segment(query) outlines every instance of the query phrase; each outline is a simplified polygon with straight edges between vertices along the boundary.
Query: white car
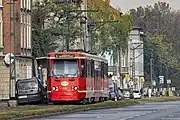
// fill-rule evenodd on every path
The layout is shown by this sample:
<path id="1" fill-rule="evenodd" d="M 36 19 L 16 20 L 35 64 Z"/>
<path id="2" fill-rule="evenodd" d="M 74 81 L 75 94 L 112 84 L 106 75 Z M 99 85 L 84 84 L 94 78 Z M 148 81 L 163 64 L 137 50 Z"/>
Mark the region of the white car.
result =
<path id="1" fill-rule="evenodd" d="M 140 91 L 136 90 L 138 91 L 133 91 L 133 98 L 136 99 L 141 99 L 142 95 L 141 95 Z"/>
<path id="2" fill-rule="evenodd" d="M 124 98 L 130 98 L 130 92 L 129 91 L 125 91 L 124 94 Z"/>

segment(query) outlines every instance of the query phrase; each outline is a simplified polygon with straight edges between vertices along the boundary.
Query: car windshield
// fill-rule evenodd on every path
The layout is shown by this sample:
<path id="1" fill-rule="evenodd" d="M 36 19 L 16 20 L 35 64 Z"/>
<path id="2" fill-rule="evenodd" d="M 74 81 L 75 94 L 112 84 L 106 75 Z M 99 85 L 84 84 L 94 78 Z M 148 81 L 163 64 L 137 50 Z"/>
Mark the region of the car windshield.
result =
<path id="1" fill-rule="evenodd" d="M 77 77 L 78 71 L 78 65 L 77 60 L 54 60 L 52 71 L 52 76 L 61 77 Z"/>
<path id="2" fill-rule="evenodd" d="M 133 93 L 139 93 L 139 91 L 133 91 Z"/>
<path id="3" fill-rule="evenodd" d="M 19 81 L 17 84 L 18 89 L 21 90 L 27 90 L 34 89 L 38 89 L 38 82 L 36 81 L 29 81 L 23 80 L 25 81 Z"/>

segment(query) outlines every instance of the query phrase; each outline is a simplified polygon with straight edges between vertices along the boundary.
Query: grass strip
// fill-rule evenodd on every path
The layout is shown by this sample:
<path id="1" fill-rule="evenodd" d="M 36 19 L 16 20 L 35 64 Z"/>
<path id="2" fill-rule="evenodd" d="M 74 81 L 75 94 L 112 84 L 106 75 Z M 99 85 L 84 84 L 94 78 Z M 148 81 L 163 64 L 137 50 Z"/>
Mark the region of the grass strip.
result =
<path id="1" fill-rule="evenodd" d="M 180 97 L 176 97 L 172 96 L 174 97 L 159 97 L 145 98 L 137 100 L 140 102 L 145 102 L 143 103 L 150 102 L 163 102 L 176 101 L 180 101 Z"/>
<path id="2" fill-rule="evenodd" d="M 66 114 L 83 111 L 93 110 L 98 109 L 117 108 L 122 107 L 129 106 L 137 104 L 144 102 L 161 102 L 176 101 L 180 101 L 180 98 L 176 97 L 163 97 L 159 98 L 146 98 L 135 100 L 132 99 L 128 100 L 117 101 L 117 102 L 112 101 L 108 101 L 100 103 L 84 105 L 39 105 L 37 106 L 35 105 L 19 106 L 15 108 L 5 108 L 0 110 L 0 120 L 19 119 L 19 120 L 22 119 L 22 120 L 35 117 L 49 116 L 54 115 Z"/>

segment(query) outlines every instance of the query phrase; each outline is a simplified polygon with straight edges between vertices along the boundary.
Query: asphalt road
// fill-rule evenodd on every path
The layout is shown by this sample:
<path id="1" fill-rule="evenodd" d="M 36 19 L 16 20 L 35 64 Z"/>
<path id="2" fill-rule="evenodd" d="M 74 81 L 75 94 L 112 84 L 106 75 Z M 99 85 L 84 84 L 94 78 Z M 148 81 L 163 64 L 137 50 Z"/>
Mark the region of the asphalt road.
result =
<path id="1" fill-rule="evenodd" d="M 169 102 L 151 103 L 141 104 L 128 107 L 113 109 L 94 110 L 90 111 L 77 113 L 68 115 L 53 116 L 40 119 L 32 119 L 35 120 L 180 120 L 180 101 L 176 101 L 178 102 Z"/>

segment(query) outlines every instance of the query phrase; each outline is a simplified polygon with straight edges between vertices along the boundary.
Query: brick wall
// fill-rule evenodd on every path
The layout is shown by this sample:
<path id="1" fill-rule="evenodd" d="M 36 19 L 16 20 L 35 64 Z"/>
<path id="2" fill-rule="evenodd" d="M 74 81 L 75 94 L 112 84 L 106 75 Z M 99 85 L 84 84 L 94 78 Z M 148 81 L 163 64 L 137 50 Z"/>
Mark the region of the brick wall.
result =
<path id="1" fill-rule="evenodd" d="M 10 1 L 8 0 L 4 0 L 3 3 L 4 8 L 3 9 L 3 17 L 4 25 L 3 23 L 4 35 L 3 33 L 4 37 L 4 42 L 3 40 L 4 44 L 4 54 L 6 54 L 10 52 Z M 19 25 L 20 21 L 20 0 L 16 0 L 15 3 L 14 10 L 15 16 L 14 14 L 15 30 L 15 39 L 12 35 L 11 39 L 12 37 L 12 43 L 11 46 L 12 44 L 11 48 L 13 54 L 14 52 L 14 39 L 15 41 L 15 50 L 16 54 L 20 54 L 21 53 L 20 50 L 21 50 L 20 47 L 20 23 Z M 12 26 L 13 28 L 13 25 Z"/>

